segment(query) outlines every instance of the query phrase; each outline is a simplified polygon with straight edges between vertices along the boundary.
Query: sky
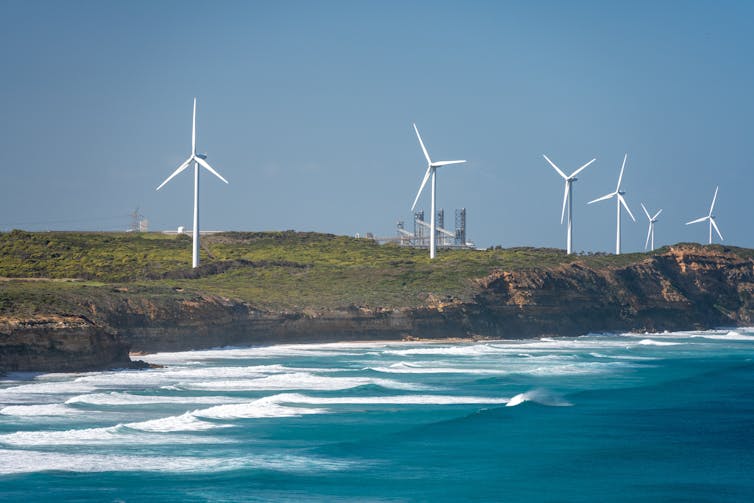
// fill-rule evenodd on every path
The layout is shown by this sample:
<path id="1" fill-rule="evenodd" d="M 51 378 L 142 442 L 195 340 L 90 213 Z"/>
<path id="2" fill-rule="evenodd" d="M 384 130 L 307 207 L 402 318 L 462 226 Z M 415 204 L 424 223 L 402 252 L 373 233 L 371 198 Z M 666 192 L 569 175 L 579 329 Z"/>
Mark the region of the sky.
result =
<path id="1" fill-rule="evenodd" d="M 615 203 L 585 203 L 615 189 L 623 155 L 628 154 L 622 189 L 638 223 L 623 215 L 623 251 L 640 251 L 644 246 L 648 223 L 638 203 L 663 212 L 656 226 L 656 245 L 707 240 L 707 224 L 683 225 L 707 214 L 716 185 L 720 187 L 715 213 L 726 243 L 753 248 L 754 185 L 752 140 L 754 113 L 754 3 L 747 1 L 520 1 L 134 1 L 0 1 L 2 75 L 0 79 L 0 150 L 4 156 L 0 186 L 0 230 L 126 230 L 135 207 L 150 221 L 150 231 L 192 226 L 193 178 L 187 170 L 159 191 L 154 190 L 190 153 L 192 99 L 197 96 L 197 147 L 230 183 L 226 185 L 205 171 L 201 175 L 201 228 L 208 230 L 287 230 L 392 236 L 399 219 L 411 227 L 411 206 L 427 166 L 411 124 L 416 123 L 434 160 L 467 159 L 467 164 L 438 169 L 438 208 L 445 208 L 449 228 L 454 208 L 466 207 L 468 237 L 478 245 L 565 247 L 565 226 L 559 224 L 564 182 L 542 157 L 544 153 L 568 173 L 596 157 L 574 185 L 574 251 L 613 251 L 615 239 Z M 429 192 L 424 192 L 417 206 L 429 212 Z"/>

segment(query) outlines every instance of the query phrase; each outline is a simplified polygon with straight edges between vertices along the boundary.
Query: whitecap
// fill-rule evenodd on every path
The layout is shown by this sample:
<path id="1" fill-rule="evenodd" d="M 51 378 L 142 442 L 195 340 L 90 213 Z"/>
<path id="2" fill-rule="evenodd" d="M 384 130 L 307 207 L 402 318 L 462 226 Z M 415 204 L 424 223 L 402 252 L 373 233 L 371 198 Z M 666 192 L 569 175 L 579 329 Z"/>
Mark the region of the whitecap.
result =
<path id="1" fill-rule="evenodd" d="M 571 406 L 572 404 L 560 396 L 546 390 L 540 389 L 537 389 L 516 395 L 507 402 L 506 406 L 511 407 L 519 405 L 526 402 L 532 402 L 548 406 Z"/>
<path id="2" fill-rule="evenodd" d="M 713 340 L 742 341 L 754 341 L 754 336 L 742 334 L 738 332 L 734 331 L 730 331 L 724 334 L 718 333 L 705 333 L 690 335 L 689 338 L 701 338 Z"/>
<path id="3" fill-rule="evenodd" d="M 130 429 L 151 432 L 174 432 L 201 431 L 228 426 L 220 424 L 203 421 L 197 418 L 191 413 L 187 413 L 177 416 L 172 416 L 150 420 L 125 424 L 124 426 Z"/>
<path id="4" fill-rule="evenodd" d="M 339 471 L 352 469 L 359 464 L 351 461 L 292 455 L 257 455 L 253 456 L 220 458 L 189 456 L 146 456 L 103 454 L 80 454 L 27 450 L 0 449 L 0 475 L 56 471 L 88 473 L 95 472 L 149 472 L 172 473 L 196 472 L 209 473 L 245 469 L 252 469 L 276 471 L 287 473 L 320 473 L 326 471 Z"/>
<path id="5" fill-rule="evenodd" d="M 362 377 L 334 377 L 322 376 L 301 372 L 295 373 L 277 374 L 255 379 L 223 380 L 200 382 L 192 382 L 182 383 L 181 386 L 187 389 L 193 389 L 217 391 L 260 390 L 297 390 L 302 389 L 328 391 L 342 390 L 367 385 L 377 385 L 385 388 L 411 390 L 427 388 L 424 386 L 385 379 Z"/>
<path id="6" fill-rule="evenodd" d="M 85 383 L 65 381 L 54 382 L 36 382 L 0 389 L 0 398 L 4 395 L 34 395 L 45 394 L 50 395 L 73 394 L 79 394 L 94 391 L 94 387 Z"/>
<path id="7" fill-rule="evenodd" d="M 84 404 L 113 406 L 136 405 L 167 404 L 206 404 L 229 403 L 237 402 L 238 400 L 233 398 L 217 396 L 175 396 L 153 395 L 140 395 L 122 392 L 111 392 L 109 393 L 98 393 L 74 396 L 65 401 L 66 404 Z"/>
<path id="8" fill-rule="evenodd" d="M 407 374 L 469 374 L 492 375 L 504 374 L 508 372 L 500 369 L 461 367 L 451 367 L 435 366 L 431 363 L 420 365 L 407 362 L 398 362 L 385 367 L 369 367 L 367 369 L 382 373 Z"/>
<path id="9" fill-rule="evenodd" d="M 63 404 L 54 403 L 52 404 L 16 405 L 7 406 L 0 409 L 0 415 L 15 416 L 65 416 L 80 413 L 76 409 L 70 408 Z"/>
<path id="10" fill-rule="evenodd" d="M 678 342 L 663 341 L 659 341 L 651 339 L 644 339 L 638 342 L 638 344 L 642 345 L 663 346 L 672 346 L 682 344 Z"/>
<path id="11" fill-rule="evenodd" d="M 341 397 L 316 397 L 293 393 L 291 394 L 280 394 L 268 398 L 281 403 L 325 405 L 343 404 L 348 405 L 352 404 L 359 405 L 452 405 L 475 404 L 500 404 L 508 402 L 508 398 L 501 398 L 469 396 L 435 395 L 408 395 L 386 396 L 363 396 Z"/>
<path id="12" fill-rule="evenodd" d="M 94 428 L 62 430 L 26 431 L 19 431 L 14 433 L 0 434 L 0 444 L 25 447 L 34 446 L 80 445 L 99 445 L 172 444 L 213 443 L 223 442 L 221 439 L 188 435 L 180 435 L 140 432 L 126 428 L 122 423 L 114 426 Z"/>
<path id="13" fill-rule="evenodd" d="M 296 417 L 309 414 L 322 414 L 328 412 L 326 409 L 293 407 L 281 405 L 280 400 L 275 396 L 263 398 L 246 403 L 225 405 L 221 405 L 204 409 L 193 411 L 192 415 L 205 418 L 218 419 L 239 419 L 291 417 Z"/>
<path id="14" fill-rule="evenodd" d="M 478 344 L 476 345 L 463 345 L 441 346 L 434 345 L 427 347 L 415 347 L 406 349 L 392 350 L 387 350 L 383 352 L 389 354 L 401 356 L 424 355 L 437 355 L 460 356 L 477 356 L 506 351 L 509 348 L 500 348 L 485 344 Z"/>
<path id="15" fill-rule="evenodd" d="M 379 348 L 384 347 L 385 343 L 331 343 L 327 344 L 308 344 L 247 347 L 240 348 L 236 347 L 230 347 L 197 351 L 155 353 L 141 357 L 147 362 L 164 364 L 191 362 L 212 359 L 236 359 L 311 356 L 313 357 L 349 355 L 358 355 L 362 353 L 354 353 L 352 349 Z"/>

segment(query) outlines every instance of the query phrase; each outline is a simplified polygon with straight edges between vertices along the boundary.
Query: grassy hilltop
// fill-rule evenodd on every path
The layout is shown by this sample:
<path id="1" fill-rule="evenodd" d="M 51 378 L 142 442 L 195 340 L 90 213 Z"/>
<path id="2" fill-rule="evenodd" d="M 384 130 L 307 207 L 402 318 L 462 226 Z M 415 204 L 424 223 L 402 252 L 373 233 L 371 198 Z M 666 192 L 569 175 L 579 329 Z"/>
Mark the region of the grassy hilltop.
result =
<path id="1" fill-rule="evenodd" d="M 526 248 L 475 250 L 440 250 L 435 260 L 429 261 L 427 251 L 388 245 L 380 246 L 370 240 L 314 233 L 278 232 L 231 232 L 202 237 L 202 267 L 191 270 L 191 240 L 189 236 L 152 233 L 13 232 L 0 234 L 0 292 L 0 314 L 32 314 L 44 306 L 65 310 L 67 303 L 75 304 L 106 295 L 183 296 L 210 294 L 242 300 L 260 308 L 276 310 L 341 308 L 353 305 L 376 307 L 412 307 L 424 305 L 430 297 L 468 300 L 475 292 L 475 280 L 497 269 L 510 271 L 533 268 L 549 268 L 575 261 L 596 269 L 628 264 L 642 259 L 646 254 L 567 256 L 563 250 Z"/>

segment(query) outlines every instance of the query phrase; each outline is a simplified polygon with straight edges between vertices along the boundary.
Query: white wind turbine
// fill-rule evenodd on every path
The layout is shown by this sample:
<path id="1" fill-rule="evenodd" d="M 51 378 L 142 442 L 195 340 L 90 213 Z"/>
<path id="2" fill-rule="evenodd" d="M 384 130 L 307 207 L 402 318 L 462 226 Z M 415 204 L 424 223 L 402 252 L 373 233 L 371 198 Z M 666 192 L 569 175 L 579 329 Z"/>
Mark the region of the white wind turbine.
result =
<path id="1" fill-rule="evenodd" d="M 192 267 L 195 268 L 199 265 L 199 249 L 200 245 L 199 228 L 199 166 L 203 167 L 227 184 L 229 182 L 225 179 L 206 162 L 207 154 L 196 153 L 196 99 L 194 97 L 192 131 L 192 146 L 191 155 L 166 179 L 155 190 L 159 190 L 173 178 L 190 166 L 193 161 L 194 167 L 194 203 L 193 226 L 193 244 Z"/>
<path id="2" fill-rule="evenodd" d="M 712 239 L 713 235 L 712 232 L 713 226 L 722 241 L 723 237 L 716 223 L 715 219 L 716 217 L 712 215 L 719 187 L 718 185 L 715 191 L 708 215 L 686 223 L 686 225 L 703 222 L 703 221 L 708 220 L 709 222 L 709 239 L 708 243 L 712 245 Z"/>
<path id="3" fill-rule="evenodd" d="M 616 197 L 617 211 L 617 223 L 616 246 L 616 254 L 620 254 L 621 250 L 621 204 L 624 207 L 634 222 L 636 221 L 623 197 L 625 192 L 620 190 L 621 183 L 627 158 L 627 154 L 625 154 L 620 173 L 617 186 L 615 191 L 598 198 L 589 202 L 589 204 L 615 197 Z"/>
<path id="4" fill-rule="evenodd" d="M 569 177 L 553 163 L 544 153 L 543 156 L 547 161 L 558 173 L 565 181 L 565 186 L 561 216 L 561 226 L 563 223 L 567 201 L 568 203 L 567 238 L 567 254 L 572 254 L 572 216 L 573 212 L 572 208 L 573 204 L 572 187 L 572 183 L 578 180 L 575 176 L 597 159 L 593 159 L 576 170 Z"/>
<path id="5" fill-rule="evenodd" d="M 649 245 L 651 240 L 651 246 L 650 250 L 654 250 L 654 226 L 659 216 L 663 210 L 661 208 L 654 216 L 650 216 L 650 214 L 644 205 L 640 203 L 643 210 L 649 221 L 649 227 L 647 237 L 645 244 L 645 251 Z"/>
<path id="6" fill-rule="evenodd" d="M 428 164 L 427 170 L 425 174 L 414 202 L 411 209 L 413 211 L 424 188 L 431 175 L 431 196 L 430 231 L 430 259 L 435 258 L 436 240 L 436 212 L 435 208 L 436 190 L 436 168 L 447 165 L 465 163 L 467 160 L 438 161 L 434 162 L 432 161 L 415 124 L 413 124 L 415 131 Z"/>

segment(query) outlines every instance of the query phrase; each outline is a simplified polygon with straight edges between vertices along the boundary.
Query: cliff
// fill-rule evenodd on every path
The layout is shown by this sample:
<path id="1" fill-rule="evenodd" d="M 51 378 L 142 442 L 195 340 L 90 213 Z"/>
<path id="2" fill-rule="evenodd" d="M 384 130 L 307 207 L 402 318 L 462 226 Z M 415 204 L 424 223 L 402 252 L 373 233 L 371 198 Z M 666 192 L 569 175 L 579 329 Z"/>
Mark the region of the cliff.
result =
<path id="1" fill-rule="evenodd" d="M 653 254 L 613 257 L 563 257 L 554 263 L 551 252 L 526 249 L 528 262 L 506 268 L 506 263 L 488 266 L 483 274 L 458 279 L 455 286 L 443 276 L 403 302 L 383 292 L 383 305 L 337 305 L 295 298 L 296 305 L 281 305 L 275 308 L 248 297 L 220 295 L 207 286 L 224 279 L 231 283 L 241 274 L 255 274 L 283 267 L 285 274 L 297 277 L 303 291 L 315 277 L 322 298 L 328 299 L 349 284 L 342 269 L 315 270 L 318 265 L 292 268 L 284 262 L 237 261 L 195 272 L 180 283 L 137 282 L 112 284 L 6 280 L 0 299 L 5 311 L 0 316 L 0 370 L 82 370 L 127 365 L 127 350 L 148 352 L 196 349 L 220 346 L 357 340 L 464 337 L 469 338 L 516 338 L 581 334 L 604 331 L 652 331 L 694 329 L 751 324 L 754 313 L 754 255 L 749 250 L 691 245 L 677 245 Z M 372 271 L 359 271 L 370 287 L 379 288 Z M 203 281 L 201 290 L 187 287 Z M 536 260 L 540 255 L 547 263 L 538 266 Z M 248 291 L 237 287 L 240 295 Z"/>
<path id="2" fill-rule="evenodd" d="M 57 372 L 99 370 L 110 368 L 135 367 L 129 358 L 128 343 L 111 328 L 95 324 L 84 317 L 49 315 L 22 319 L 6 317 L 0 320 L 0 371 L 26 371 Z"/>

